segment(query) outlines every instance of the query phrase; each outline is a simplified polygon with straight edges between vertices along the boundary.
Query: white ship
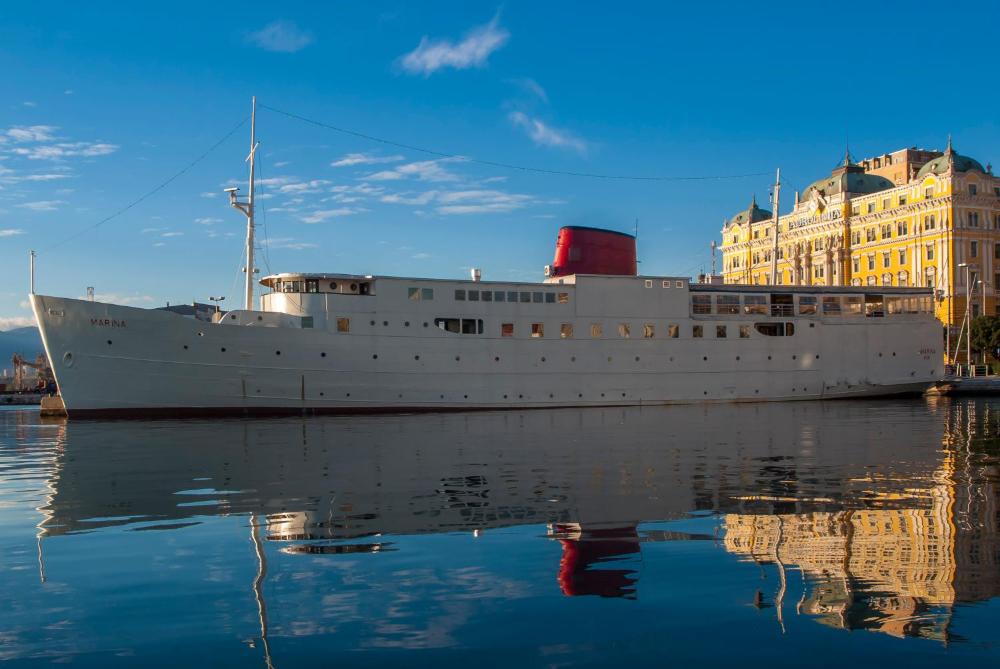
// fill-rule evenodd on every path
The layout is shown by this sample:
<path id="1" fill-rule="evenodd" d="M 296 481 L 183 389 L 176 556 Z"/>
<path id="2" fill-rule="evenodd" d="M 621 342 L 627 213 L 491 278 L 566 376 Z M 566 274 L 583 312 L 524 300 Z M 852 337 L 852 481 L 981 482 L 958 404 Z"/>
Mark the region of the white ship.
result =
<path id="1" fill-rule="evenodd" d="M 605 230 L 567 226 L 559 232 L 555 261 L 537 283 L 480 281 L 477 270 L 469 281 L 363 275 L 281 273 L 260 279 L 264 292 L 255 304 L 254 235 L 254 139 L 251 131 L 249 199 L 241 202 L 230 188 L 231 202 L 248 220 L 245 309 L 213 314 L 186 314 L 35 294 L 29 296 L 68 415 L 115 414 L 288 413 L 492 409 L 840 398 L 922 392 L 942 375 L 941 327 L 933 315 L 931 289 L 882 287 L 693 285 L 686 277 L 636 275 L 635 237 Z"/>

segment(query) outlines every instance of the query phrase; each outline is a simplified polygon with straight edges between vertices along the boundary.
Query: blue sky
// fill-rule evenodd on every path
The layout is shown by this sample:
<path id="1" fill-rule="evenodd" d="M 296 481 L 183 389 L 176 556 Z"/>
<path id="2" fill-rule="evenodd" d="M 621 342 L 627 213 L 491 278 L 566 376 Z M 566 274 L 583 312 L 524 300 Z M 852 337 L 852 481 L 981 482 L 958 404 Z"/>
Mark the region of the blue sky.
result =
<path id="1" fill-rule="evenodd" d="M 0 330 L 27 323 L 27 250 L 38 249 L 38 292 L 79 297 L 92 285 L 104 299 L 145 307 L 224 295 L 237 308 L 244 219 L 227 205 L 222 188 L 244 180 L 249 126 L 242 127 L 196 166 L 127 212 L 97 228 L 91 227 L 170 177 L 218 141 L 249 113 L 249 100 L 332 125 L 458 156 L 560 171 L 659 176 L 759 176 L 693 181 L 622 181 L 538 174 L 431 156 L 337 133 L 266 110 L 259 111 L 262 222 L 269 242 L 261 271 L 322 271 L 465 277 L 470 266 L 482 267 L 485 279 L 538 280 L 561 224 L 590 224 L 630 231 L 638 218 L 642 273 L 692 275 L 710 264 L 709 245 L 724 218 L 747 205 L 754 192 L 765 203 L 775 167 L 783 168 L 785 211 L 795 190 L 828 173 L 849 143 L 856 158 L 914 145 L 940 149 L 952 132 L 957 150 L 988 163 L 1000 155 L 1000 138 L 993 120 L 1000 98 L 993 84 L 998 10 L 982 5 L 971 20 L 951 21 L 940 3 L 865 3 L 849 7 L 795 3 L 638 3 L 618 8 L 600 2 L 496 2 L 158 3 L 136 8 L 108 2 L 6 3 L 0 25 L 0 263 L 8 275 L 0 294 Z"/>

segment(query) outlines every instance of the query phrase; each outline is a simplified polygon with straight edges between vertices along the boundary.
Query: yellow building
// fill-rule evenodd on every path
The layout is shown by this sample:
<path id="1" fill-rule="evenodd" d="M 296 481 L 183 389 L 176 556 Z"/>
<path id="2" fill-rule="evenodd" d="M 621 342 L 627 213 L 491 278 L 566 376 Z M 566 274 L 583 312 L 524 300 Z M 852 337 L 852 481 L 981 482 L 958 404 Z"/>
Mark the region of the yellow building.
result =
<path id="1" fill-rule="evenodd" d="M 957 327 L 966 313 L 967 271 L 972 275 L 971 315 L 1000 313 L 1000 179 L 974 159 L 955 153 L 950 140 L 944 152 L 911 148 L 853 163 L 848 154 L 829 176 L 810 184 L 802 193 L 795 193 L 793 210 L 779 217 L 777 240 L 775 244 L 773 215 L 752 202 L 750 207 L 729 219 L 722 230 L 723 279 L 726 283 L 771 284 L 772 256 L 777 249 L 777 283 L 798 285 L 909 286 L 932 287 L 936 292 L 936 313 L 941 321 Z"/>

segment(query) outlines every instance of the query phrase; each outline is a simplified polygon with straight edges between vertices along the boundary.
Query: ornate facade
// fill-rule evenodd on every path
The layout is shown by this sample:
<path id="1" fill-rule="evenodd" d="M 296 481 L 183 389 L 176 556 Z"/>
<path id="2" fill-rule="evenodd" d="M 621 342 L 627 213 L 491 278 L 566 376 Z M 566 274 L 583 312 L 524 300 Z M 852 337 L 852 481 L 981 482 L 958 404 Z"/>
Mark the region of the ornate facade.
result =
<path id="1" fill-rule="evenodd" d="M 785 285 L 924 286 L 936 289 L 936 314 L 943 323 L 959 325 L 966 311 L 966 272 L 972 273 L 971 315 L 1000 314 L 1000 178 L 994 175 L 990 166 L 954 152 L 950 140 L 945 152 L 907 149 L 853 163 L 848 154 L 827 178 L 814 182 L 795 196 L 792 211 L 778 218 L 776 283 Z M 755 200 L 748 209 L 728 219 L 722 231 L 723 278 L 726 283 L 770 284 L 775 243 L 773 214 L 758 207 Z"/>

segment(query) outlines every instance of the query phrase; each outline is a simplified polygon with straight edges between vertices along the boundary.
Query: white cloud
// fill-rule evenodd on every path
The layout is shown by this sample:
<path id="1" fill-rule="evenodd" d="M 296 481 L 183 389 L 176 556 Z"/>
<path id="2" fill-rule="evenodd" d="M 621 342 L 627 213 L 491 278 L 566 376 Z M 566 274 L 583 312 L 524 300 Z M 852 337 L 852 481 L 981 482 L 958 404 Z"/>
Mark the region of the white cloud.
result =
<path id="1" fill-rule="evenodd" d="M 290 161 L 278 161 L 280 162 L 275 162 L 273 166 L 277 168 L 280 168 L 286 166 L 290 164 Z"/>
<path id="2" fill-rule="evenodd" d="M 414 178 L 421 181 L 441 182 L 459 180 L 457 175 L 443 167 L 441 163 L 461 161 L 461 158 L 446 158 L 442 159 L 414 162 L 401 165 L 392 169 L 371 174 L 366 178 L 377 181 L 387 181 Z"/>
<path id="3" fill-rule="evenodd" d="M 26 107 L 32 108 L 37 107 L 37 103 L 33 101 L 25 101 L 21 104 Z"/>
<path id="4" fill-rule="evenodd" d="M 273 238 L 268 241 L 268 246 L 273 249 L 303 250 L 313 248 L 318 248 L 318 245 L 314 243 L 300 242 L 297 241 L 293 238 Z"/>
<path id="5" fill-rule="evenodd" d="M 313 36 L 308 32 L 301 29 L 292 21 L 278 20 L 267 25 L 260 30 L 248 34 L 246 38 L 248 42 L 267 51 L 289 53 L 300 51 L 313 42 Z"/>
<path id="6" fill-rule="evenodd" d="M 547 104 L 548 100 L 547 92 L 545 90 L 535 79 L 525 77 L 525 78 L 515 79 L 511 81 L 532 95 L 538 98 L 542 101 Z"/>
<path id="7" fill-rule="evenodd" d="M 409 193 L 397 193 L 385 195 L 379 199 L 384 203 L 409 205 L 414 206 L 424 206 L 434 200 L 438 193 L 436 190 L 432 190 L 412 195 Z"/>
<path id="8" fill-rule="evenodd" d="M 113 144 L 100 142 L 74 142 L 70 143 L 61 143 L 28 147 L 18 147 L 13 149 L 12 153 L 32 159 L 45 159 L 56 160 L 68 157 L 90 157 L 107 155 L 116 151 L 119 147 Z"/>
<path id="9" fill-rule="evenodd" d="M 65 90 L 64 91 L 64 95 L 73 95 L 74 93 L 75 92 L 71 89 L 67 89 Z"/>
<path id="10" fill-rule="evenodd" d="M 460 42 L 454 43 L 449 40 L 430 40 L 427 36 L 423 37 L 416 49 L 401 58 L 400 63 L 403 69 L 412 74 L 421 74 L 427 76 L 442 68 L 464 69 L 483 66 L 490 55 L 504 45 L 510 36 L 508 31 L 498 26 L 499 14 L 488 23 L 471 29 Z"/>
<path id="11" fill-rule="evenodd" d="M 212 198 L 217 197 L 218 193 L 214 192 L 202 192 L 201 194 L 200 192 L 200 197 L 205 198 Z"/>
<path id="12" fill-rule="evenodd" d="M 320 179 L 316 179 L 305 182 L 286 183 L 278 187 L 279 193 L 288 194 L 319 193 L 324 187 L 329 185 L 331 182 Z"/>
<path id="13" fill-rule="evenodd" d="M 0 238 L 9 237 L 25 234 L 25 230 L 21 229 L 0 229 Z"/>
<path id="14" fill-rule="evenodd" d="M 513 111 L 508 116 L 509 120 L 515 125 L 523 128 L 536 145 L 570 149 L 582 154 L 587 151 L 587 143 L 566 131 L 554 128 L 535 118 L 530 117 L 519 111 Z"/>
<path id="15" fill-rule="evenodd" d="M 411 258 L 420 260 L 423 259 L 428 259 L 432 257 L 431 254 L 423 252 L 412 254 Z"/>
<path id="16" fill-rule="evenodd" d="M 194 223 L 201 225 L 213 225 L 222 222 L 222 220 L 217 218 L 207 217 L 202 217 L 194 219 Z"/>
<path id="17" fill-rule="evenodd" d="M 58 209 L 58 205 L 65 204 L 65 202 L 60 200 L 46 200 L 40 201 L 28 202 L 16 205 L 17 207 L 26 209 L 37 212 L 54 211 Z"/>
<path id="18" fill-rule="evenodd" d="M 437 213 L 447 215 L 455 215 L 485 213 L 504 213 L 524 208 L 542 202 L 532 195 L 485 189 L 470 189 L 451 191 L 430 190 L 422 193 L 403 192 L 385 195 L 379 199 L 382 203 L 422 207 L 433 204 Z"/>
<path id="19" fill-rule="evenodd" d="M 316 210 L 305 216 L 299 218 L 304 222 L 310 224 L 320 223 L 328 219 L 348 216 L 356 214 L 366 210 L 358 208 L 344 207 L 326 210 Z"/>
<path id="20" fill-rule="evenodd" d="M 172 231 L 170 232 L 166 232 L 161 234 L 161 237 L 167 238 L 183 236 L 183 232 Z"/>
<path id="21" fill-rule="evenodd" d="M 0 317 L 0 331 L 5 331 L 25 327 L 35 326 L 36 322 L 33 316 L 14 316 L 10 317 Z"/>
<path id="22" fill-rule="evenodd" d="M 378 164 L 396 162 L 404 160 L 404 156 L 399 155 L 381 156 L 363 153 L 350 153 L 331 163 L 331 167 L 344 167 L 357 165 Z"/>
<path id="23" fill-rule="evenodd" d="M 57 180 L 71 177 L 68 174 L 41 173 L 43 174 L 31 174 L 16 178 L 21 181 L 42 182 Z"/>
<path id="24" fill-rule="evenodd" d="M 53 132 L 57 129 L 55 126 L 43 125 L 36 125 L 32 126 L 15 126 L 6 131 L 6 135 L 16 142 L 35 142 L 50 141 L 54 139 Z"/>
<path id="25" fill-rule="evenodd" d="M 163 230 L 163 228 L 153 227 L 148 227 L 141 230 L 141 234 L 148 234 L 150 233 L 159 232 Z"/>

